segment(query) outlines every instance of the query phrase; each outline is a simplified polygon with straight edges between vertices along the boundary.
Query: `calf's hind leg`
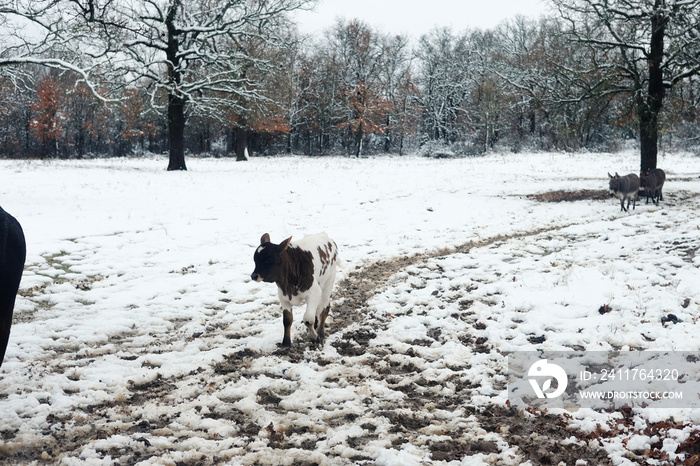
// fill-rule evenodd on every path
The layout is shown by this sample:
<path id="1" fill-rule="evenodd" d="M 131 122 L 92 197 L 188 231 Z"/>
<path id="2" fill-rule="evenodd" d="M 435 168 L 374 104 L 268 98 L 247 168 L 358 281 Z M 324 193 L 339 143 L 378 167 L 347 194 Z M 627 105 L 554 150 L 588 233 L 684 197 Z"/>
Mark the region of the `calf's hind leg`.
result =
<path id="1" fill-rule="evenodd" d="M 325 322 L 330 310 L 330 297 L 332 292 L 336 274 L 335 265 L 328 271 L 328 278 L 324 285 L 322 296 L 321 306 L 319 309 L 319 318 L 316 324 L 317 335 L 316 342 L 322 345 L 325 339 Z"/>
<path id="2" fill-rule="evenodd" d="M 330 310 L 330 304 L 323 309 L 320 315 L 320 319 L 317 325 L 317 336 L 316 343 L 323 345 L 325 338 L 325 322 Z"/>
<path id="3" fill-rule="evenodd" d="M 303 319 L 304 323 L 307 328 L 307 336 L 311 341 L 315 341 L 317 338 L 316 328 L 318 324 L 319 310 L 321 304 L 322 296 L 321 288 L 317 283 L 308 291 L 307 306 Z"/>

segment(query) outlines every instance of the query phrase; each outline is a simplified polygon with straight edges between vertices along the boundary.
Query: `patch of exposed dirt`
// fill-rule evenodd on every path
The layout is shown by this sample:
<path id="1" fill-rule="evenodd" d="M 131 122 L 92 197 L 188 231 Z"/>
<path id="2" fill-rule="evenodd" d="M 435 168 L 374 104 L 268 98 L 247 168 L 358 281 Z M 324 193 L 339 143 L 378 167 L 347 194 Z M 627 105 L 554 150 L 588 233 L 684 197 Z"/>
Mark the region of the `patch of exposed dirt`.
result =
<path id="1" fill-rule="evenodd" d="M 692 263 L 694 262 L 698 251 L 700 248 L 695 238 L 684 238 L 686 239 L 677 240 L 667 247 L 668 252 L 675 251 L 679 252 L 682 259 L 687 262 Z"/>
<path id="2" fill-rule="evenodd" d="M 686 190 L 673 190 L 665 184 L 663 192 L 663 199 L 659 201 L 658 205 L 662 207 L 666 205 L 670 206 L 681 206 L 689 202 L 697 202 L 697 199 L 700 198 L 700 193 Z"/>
<path id="3" fill-rule="evenodd" d="M 581 433 L 567 427 L 567 418 L 544 413 L 521 413 L 512 408 L 502 407 L 494 407 L 478 415 L 481 422 L 481 426 L 488 431 L 501 432 L 504 438 L 513 446 L 517 446 L 520 453 L 534 464 L 546 465 L 569 464 L 575 464 L 578 459 L 586 458 L 590 464 L 603 465 L 609 465 L 613 464 L 603 448 L 592 446 L 585 441 L 571 442 L 571 438 L 578 438 L 582 437 Z"/>
<path id="4" fill-rule="evenodd" d="M 62 253 L 42 256 L 50 268 L 62 272 L 53 274 L 42 269 L 32 270 L 38 275 L 46 278 L 45 282 L 27 289 L 20 288 L 18 295 L 31 301 L 35 307 L 32 311 L 15 312 L 13 316 L 13 325 L 30 322 L 34 321 L 41 318 L 42 313 L 53 308 L 56 303 L 46 296 L 46 292 L 47 288 L 53 285 L 68 283 L 74 287 L 77 292 L 85 292 L 91 290 L 93 286 L 96 282 L 102 281 L 105 277 L 97 275 L 86 276 L 82 276 L 78 278 L 66 278 L 64 275 L 72 272 L 69 265 L 63 262 L 66 253 Z M 91 305 L 93 303 L 86 300 L 80 301 L 76 302 L 81 305 Z"/>
<path id="5" fill-rule="evenodd" d="M 588 200 L 608 200 L 610 197 L 609 192 L 605 190 L 592 190 L 584 189 L 572 191 L 560 190 L 537 194 L 530 194 L 526 196 L 528 199 L 532 199 L 541 202 L 570 202 Z"/>
<path id="6" fill-rule="evenodd" d="M 256 357 L 256 353 L 246 348 L 244 350 L 225 356 L 223 361 L 216 363 L 213 368 L 216 374 L 227 374 L 239 371 L 247 367 L 252 359 L 252 358 Z"/>

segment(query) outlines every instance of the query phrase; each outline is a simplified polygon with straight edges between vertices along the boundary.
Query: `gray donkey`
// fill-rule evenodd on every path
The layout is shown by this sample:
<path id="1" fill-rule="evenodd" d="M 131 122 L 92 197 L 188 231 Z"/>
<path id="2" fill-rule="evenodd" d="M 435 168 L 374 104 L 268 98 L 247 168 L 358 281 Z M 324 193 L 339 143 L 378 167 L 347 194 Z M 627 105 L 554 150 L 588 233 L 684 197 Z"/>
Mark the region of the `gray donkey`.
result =
<path id="1" fill-rule="evenodd" d="M 658 200 L 663 200 L 662 189 L 666 178 L 665 173 L 662 169 L 654 168 L 656 169 L 648 169 L 640 175 L 640 186 L 644 188 L 647 204 L 648 204 L 650 196 L 653 203 L 658 204 Z"/>
<path id="2" fill-rule="evenodd" d="M 640 182 L 639 177 L 633 173 L 621 177 L 617 172 L 614 177 L 608 173 L 610 179 L 609 186 L 611 196 L 614 195 L 621 199 L 621 211 L 628 211 L 630 202 L 631 199 L 633 204 L 633 210 L 636 206 L 636 200 L 640 186 Z M 627 206 L 625 209 L 624 202 L 627 198 Z"/>

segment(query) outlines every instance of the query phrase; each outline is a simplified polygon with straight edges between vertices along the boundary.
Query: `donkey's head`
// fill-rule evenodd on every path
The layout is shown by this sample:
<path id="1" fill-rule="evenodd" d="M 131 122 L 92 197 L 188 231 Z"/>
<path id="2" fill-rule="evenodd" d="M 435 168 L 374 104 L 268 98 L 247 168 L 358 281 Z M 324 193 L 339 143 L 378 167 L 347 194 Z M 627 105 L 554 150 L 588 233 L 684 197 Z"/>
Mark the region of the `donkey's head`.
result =
<path id="1" fill-rule="evenodd" d="M 620 177 L 618 173 L 616 172 L 614 176 L 608 173 L 609 179 L 609 187 L 610 195 L 612 196 L 619 192 L 620 190 Z"/>

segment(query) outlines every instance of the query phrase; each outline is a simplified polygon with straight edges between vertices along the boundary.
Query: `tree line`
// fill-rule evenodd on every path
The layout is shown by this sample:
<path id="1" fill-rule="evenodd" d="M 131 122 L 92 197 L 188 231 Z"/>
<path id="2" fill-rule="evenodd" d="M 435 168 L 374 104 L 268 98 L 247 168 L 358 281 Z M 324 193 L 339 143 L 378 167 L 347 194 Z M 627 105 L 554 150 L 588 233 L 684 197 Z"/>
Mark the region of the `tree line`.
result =
<path id="1" fill-rule="evenodd" d="M 169 169 L 185 169 L 185 153 L 244 158 L 248 154 L 359 155 L 419 151 L 432 156 L 475 155 L 492 150 L 611 150 L 632 139 L 641 143 L 642 169 L 655 166 L 658 143 L 692 148 L 698 144 L 700 124 L 700 0 L 551 0 L 558 13 L 535 19 L 518 16 L 492 29 L 454 30 L 439 27 L 419 38 L 387 34 L 358 20 L 340 20 L 320 36 L 304 37 L 289 22 L 289 12 L 312 5 L 310 0 L 221 0 L 153 0 L 146 2 L 114 2 L 110 0 L 56 0 L 45 2 L 0 1 L 0 29 L 6 45 L 0 47 L 0 155 L 4 157 L 75 158 L 94 156 L 120 156 L 143 151 L 170 153 Z M 30 22 L 32 34 L 24 32 Z"/>

